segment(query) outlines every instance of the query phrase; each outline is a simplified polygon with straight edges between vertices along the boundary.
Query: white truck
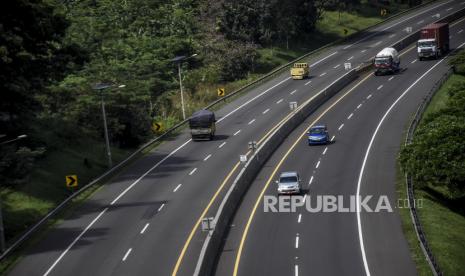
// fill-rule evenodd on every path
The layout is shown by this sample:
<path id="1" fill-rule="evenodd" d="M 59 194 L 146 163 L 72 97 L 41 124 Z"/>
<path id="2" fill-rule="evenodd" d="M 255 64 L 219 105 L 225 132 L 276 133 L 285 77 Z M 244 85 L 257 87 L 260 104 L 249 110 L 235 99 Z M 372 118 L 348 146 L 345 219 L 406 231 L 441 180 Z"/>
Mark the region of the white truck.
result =
<path id="1" fill-rule="evenodd" d="M 373 73 L 376 75 L 388 73 L 394 73 L 399 71 L 400 67 L 400 60 L 399 55 L 396 49 L 392 48 L 385 48 L 377 54 L 374 59 L 375 72 Z"/>

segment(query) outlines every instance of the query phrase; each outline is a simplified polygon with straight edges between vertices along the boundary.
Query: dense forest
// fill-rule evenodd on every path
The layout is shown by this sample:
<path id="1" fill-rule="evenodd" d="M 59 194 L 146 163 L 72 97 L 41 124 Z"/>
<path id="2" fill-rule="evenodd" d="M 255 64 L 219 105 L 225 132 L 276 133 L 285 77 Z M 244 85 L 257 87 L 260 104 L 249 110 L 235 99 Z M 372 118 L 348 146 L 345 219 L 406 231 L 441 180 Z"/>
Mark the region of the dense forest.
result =
<path id="1" fill-rule="evenodd" d="M 216 85 L 247 79 L 254 74 L 264 73 L 276 64 L 266 66 L 260 59 L 260 49 L 283 45 L 287 48 L 295 41 L 311 41 L 316 24 L 329 9 L 343 11 L 366 5 L 389 4 L 389 1 L 372 1 L 361 3 L 357 0 L 246 0 L 228 1 L 198 0 L 17 0 L 2 1 L 0 11 L 0 132 L 1 142 L 27 133 L 27 139 L 1 146 L 0 179 L 2 186 L 12 187 L 25 181 L 36 160 L 45 154 L 92 139 L 101 141 L 103 133 L 100 100 L 105 99 L 110 139 L 112 146 L 133 149 L 154 135 L 151 127 L 153 120 L 164 121 L 166 128 L 182 119 L 179 106 L 177 68 L 172 59 L 177 56 L 195 56 L 182 63 L 184 87 L 186 91 L 188 115 L 202 103 L 209 101 Z M 101 82 L 114 84 L 100 93 L 93 89 L 94 85 Z"/>

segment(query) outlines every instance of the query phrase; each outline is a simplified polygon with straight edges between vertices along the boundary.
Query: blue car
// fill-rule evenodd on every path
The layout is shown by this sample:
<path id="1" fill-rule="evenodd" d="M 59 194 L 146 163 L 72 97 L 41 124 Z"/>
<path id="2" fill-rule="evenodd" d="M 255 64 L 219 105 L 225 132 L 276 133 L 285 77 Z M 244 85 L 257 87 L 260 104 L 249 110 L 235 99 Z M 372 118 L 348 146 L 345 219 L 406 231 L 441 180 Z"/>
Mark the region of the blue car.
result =
<path id="1" fill-rule="evenodd" d="M 325 125 L 315 125 L 317 126 L 312 126 L 308 132 L 308 145 L 324 144 L 328 144 L 330 141 L 329 135 L 327 129 Z"/>

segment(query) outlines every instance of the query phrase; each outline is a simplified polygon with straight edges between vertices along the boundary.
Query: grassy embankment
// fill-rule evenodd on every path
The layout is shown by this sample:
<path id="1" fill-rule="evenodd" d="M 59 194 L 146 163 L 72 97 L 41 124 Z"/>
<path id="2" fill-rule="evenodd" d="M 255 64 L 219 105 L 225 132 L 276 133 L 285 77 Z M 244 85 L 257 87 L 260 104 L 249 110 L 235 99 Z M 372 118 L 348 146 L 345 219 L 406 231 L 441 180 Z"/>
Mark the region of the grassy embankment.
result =
<path id="1" fill-rule="evenodd" d="M 465 256 L 465 215 L 459 207 L 461 203 L 456 200 L 450 200 L 440 188 L 428 187 L 426 189 L 415 189 L 415 199 L 422 199 L 422 207 L 417 209 L 421 223 L 432 251 L 445 275 L 465 275 L 465 268 L 463 264 Z M 425 259 L 420 247 L 416 234 L 412 225 L 410 214 L 408 209 L 400 209 L 400 214 L 403 221 L 403 229 L 410 246 L 413 258 L 416 264 L 419 275 L 432 275 L 430 268 Z M 465 76 L 454 74 L 448 80 L 435 95 L 425 111 L 424 115 L 432 113 L 445 107 L 448 96 L 447 91 L 449 86 L 461 81 L 465 81 Z M 405 183 L 405 179 L 402 173 L 398 173 L 398 186 L 397 184 L 399 198 L 407 198 Z"/>

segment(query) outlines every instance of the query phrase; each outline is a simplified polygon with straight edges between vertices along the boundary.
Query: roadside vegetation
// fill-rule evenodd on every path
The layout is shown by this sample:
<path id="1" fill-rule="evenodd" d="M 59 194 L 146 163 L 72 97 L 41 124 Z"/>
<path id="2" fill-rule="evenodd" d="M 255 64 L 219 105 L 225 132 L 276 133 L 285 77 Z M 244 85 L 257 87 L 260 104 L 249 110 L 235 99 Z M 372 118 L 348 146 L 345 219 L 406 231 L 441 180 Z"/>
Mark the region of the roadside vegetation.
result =
<path id="1" fill-rule="evenodd" d="M 65 175 L 77 173 L 81 187 L 107 169 L 99 93 L 91 88 L 98 82 L 107 82 L 116 85 L 103 91 L 114 163 L 121 160 L 141 144 L 154 136 L 151 126 L 153 122 L 161 122 L 166 129 L 182 120 L 178 88 L 177 67 L 171 60 L 178 55 L 195 56 L 182 63 L 187 115 L 216 99 L 216 89 L 221 86 L 230 92 L 273 69 L 303 54 L 381 21 L 380 8 L 388 8 L 389 15 L 418 4 L 416 1 L 367 1 L 351 0 L 339 1 L 331 0 L 241 1 L 183 0 L 154 1 L 150 0 L 98 1 L 19 0 L 7 2 L 0 11 L 0 143 L 26 133 L 27 138 L 0 146 L 0 192 L 7 242 L 11 242 L 71 193 L 65 186 Z"/>
<path id="2" fill-rule="evenodd" d="M 456 66 L 456 71 L 440 89 L 433 98 L 426 111 L 415 133 L 413 142 L 401 150 L 399 160 L 403 170 L 411 175 L 414 181 L 415 197 L 423 202 L 422 207 L 417 209 L 427 240 L 445 275 L 465 275 L 465 267 L 463 266 L 465 242 L 465 66 L 465 51 L 462 51 L 451 59 L 450 63 Z M 429 271 L 425 271 L 424 263 L 418 266 L 420 275 L 430 275 Z M 410 243 L 417 243 L 416 236 L 406 233 Z M 404 225 L 411 224 L 410 217 L 403 215 Z M 414 259 L 418 259 L 419 250 L 412 250 Z M 401 192 L 400 197 L 405 198 L 406 194 Z"/>

